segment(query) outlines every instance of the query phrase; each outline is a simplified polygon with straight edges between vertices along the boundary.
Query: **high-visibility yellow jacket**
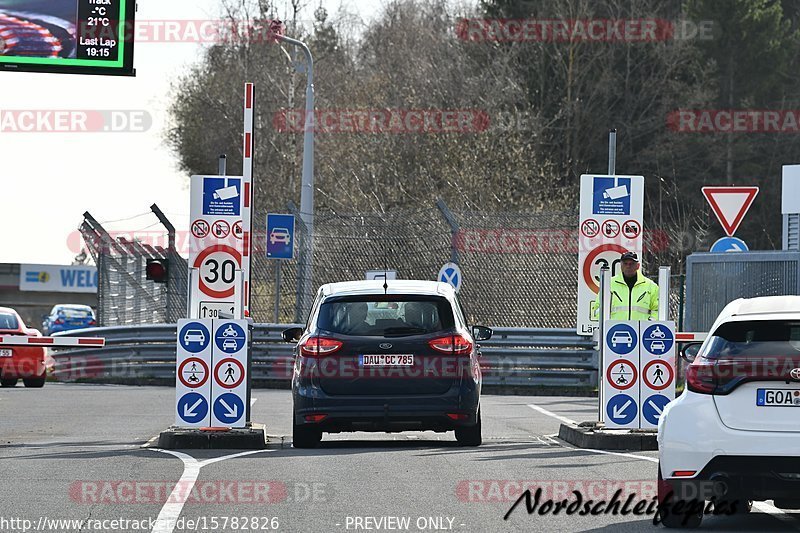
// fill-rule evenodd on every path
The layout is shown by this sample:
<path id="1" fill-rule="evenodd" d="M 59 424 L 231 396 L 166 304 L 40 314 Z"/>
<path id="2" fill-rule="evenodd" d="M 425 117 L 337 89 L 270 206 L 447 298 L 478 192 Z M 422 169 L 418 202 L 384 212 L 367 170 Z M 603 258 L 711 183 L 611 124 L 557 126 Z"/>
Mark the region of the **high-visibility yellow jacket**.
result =
<path id="1" fill-rule="evenodd" d="M 658 320 L 659 292 L 658 285 L 638 271 L 636 282 L 631 290 L 620 272 L 611 279 L 611 293 L 610 320 Z"/>

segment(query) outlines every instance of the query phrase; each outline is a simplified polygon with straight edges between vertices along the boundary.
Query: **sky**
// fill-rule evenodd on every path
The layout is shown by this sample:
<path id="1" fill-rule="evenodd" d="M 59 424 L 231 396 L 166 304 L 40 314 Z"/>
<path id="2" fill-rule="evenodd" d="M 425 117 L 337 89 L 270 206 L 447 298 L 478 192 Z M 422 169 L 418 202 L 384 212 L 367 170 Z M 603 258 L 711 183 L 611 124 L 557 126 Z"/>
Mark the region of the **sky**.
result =
<path id="1" fill-rule="evenodd" d="M 111 231 L 159 231 L 160 227 L 148 208 L 156 202 L 180 232 L 188 228 L 189 198 L 188 177 L 179 170 L 176 159 L 163 139 L 171 84 L 201 56 L 203 44 L 178 42 L 156 43 L 138 43 L 135 50 L 136 77 L 111 77 L 0 72 L 0 110 L 119 110 L 146 111 L 153 119 L 153 125 L 144 132 L 111 133 L 28 133 L 0 131 L 0 221 L 5 229 L 0 240 L 0 263 L 70 264 L 79 250 L 78 229 L 87 210 Z M 215 20 L 218 16 L 219 0 L 138 0 L 137 20 Z M 382 0 L 322 0 L 322 4 L 332 15 L 342 7 L 369 22 L 377 13 Z M 301 20 L 309 20 L 321 0 L 311 0 Z M 212 169 L 216 154 L 209 154 Z"/>

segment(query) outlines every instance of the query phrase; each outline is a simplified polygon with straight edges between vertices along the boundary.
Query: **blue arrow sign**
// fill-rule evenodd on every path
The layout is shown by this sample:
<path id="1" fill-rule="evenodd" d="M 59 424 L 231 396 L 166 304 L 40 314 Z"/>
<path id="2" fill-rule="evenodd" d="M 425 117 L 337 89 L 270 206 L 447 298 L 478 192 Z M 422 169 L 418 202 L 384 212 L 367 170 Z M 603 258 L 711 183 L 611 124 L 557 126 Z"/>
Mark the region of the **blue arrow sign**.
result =
<path id="1" fill-rule="evenodd" d="M 749 251 L 749 248 L 743 240 L 735 237 L 724 237 L 717 240 L 711 247 L 710 252 L 714 253 L 735 252 Z"/>
<path id="2" fill-rule="evenodd" d="M 237 352 L 245 346 L 247 340 L 244 330 L 238 324 L 231 322 L 229 323 L 223 322 L 216 331 L 215 340 L 217 347 L 226 354 L 232 354 Z"/>
<path id="3" fill-rule="evenodd" d="M 267 257 L 273 259 L 284 259 L 289 260 L 294 258 L 295 222 L 295 215 L 267 214 L 267 228 L 266 239 Z"/>
<path id="4" fill-rule="evenodd" d="M 459 292 L 463 281 L 463 276 L 459 266 L 454 263 L 446 263 L 440 270 L 438 277 L 438 281 L 450 284 L 456 292 Z"/>
<path id="5" fill-rule="evenodd" d="M 660 417 L 665 407 L 671 400 L 664 395 L 656 394 L 647 398 L 643 404 L 642 409 L 642 413 L 644 417 L 650 424 L 657 425 Z"/>
<path id="6" fill-rule="evenodd" d="M 608 420 L 617 425 L 626 425 L 630 423 L 636 418 L 638 411 L 638 407 L 635 400 L 632 397 L 625 394 L 618 394 L 608 400 L 606 409 Z"/>
<path id="7" fill-rule="evenodd" d="M 662 324 L 657 324 L 646 328 L 642 337 L 642 341 L 646 349 L 651 353 L 657 355 L 661 355 L 669 352 L 673 346 L 674 340 L 673 332 L 669 328 Z"/>
<path id="8" fill-rule="evenodd" d="M 613 353 L 620 355 L 625 355 L 630 353 L 636 348 L 638 333 L 634 328 L 627 324 L 617 324 L 609 328 L 606 339 L 606 347 L 610 349 Z"/>
<path id="9" fill-rule="evenodd" d="M 188 322 L 181 329 L 178 335 L 178 343 L 187 351 L 191 353 L 199 353 L 203 351 L 209 346 L 211 338 L 210 334 L 205 325 L 199 322 Z"/>
<path id="10" fill-rule="evenodd" d="M 244 416 L 244 402 L 238 395 L 231 393 L 227 393 L 218 397 L 214 403 L 214 414 L 217 420 L 226 424 L 233 424 Z"/>
<path id="11" fill-rule="evenodd" d="M 204 420 L 208 413 L 208 403 L 204 396 L 193 392 L 185 395 L 178 400 L 177 405 L 178 414 L 181 419 L 190 424 L 195 424 Z"/>

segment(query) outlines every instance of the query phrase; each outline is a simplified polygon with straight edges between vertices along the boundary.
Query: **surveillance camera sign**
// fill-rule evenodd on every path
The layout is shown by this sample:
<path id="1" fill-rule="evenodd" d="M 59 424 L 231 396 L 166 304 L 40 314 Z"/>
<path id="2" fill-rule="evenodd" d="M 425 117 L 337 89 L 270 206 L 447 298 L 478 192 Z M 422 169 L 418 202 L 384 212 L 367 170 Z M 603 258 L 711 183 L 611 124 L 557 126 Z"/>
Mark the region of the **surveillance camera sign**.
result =
<path id="1" fill-rule="evenodd" d="M 203 215 L 218 215 L 239 217 L 241 208 L 241 178 L 206 177 L 203 183 L 203 205 L 202 209 Z"/>
<path id="2" fill-rule="evenodd" d="M 581 195 L 578 240 L 579 238 L 578 301 L 577 332 L 581 335 L 592 335 L 599 323 L 599 302 L 598 297 L 601 269 L 608 266 L 611 277 L 617 273 L 622 253 L 632 251 L 642 255 L 642 226 L 644 195 L 644 178 L 640 176 L 622 176 L 582 175 L 581 180 Z"/>

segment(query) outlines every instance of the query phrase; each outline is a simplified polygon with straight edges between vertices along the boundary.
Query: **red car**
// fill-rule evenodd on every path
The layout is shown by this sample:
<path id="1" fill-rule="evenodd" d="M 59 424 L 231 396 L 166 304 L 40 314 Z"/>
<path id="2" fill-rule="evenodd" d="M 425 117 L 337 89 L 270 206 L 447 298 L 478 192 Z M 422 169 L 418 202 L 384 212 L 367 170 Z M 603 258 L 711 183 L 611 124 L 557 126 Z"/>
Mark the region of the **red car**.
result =
<path id="1" fill-rule="evenodd" d="M 10 346 L 0 345 L 0 387 L 14 387 L 21 377 L 25 386 L 39 388 L 44 386 L 46 379 L 45 348 L 37 346 Z M 41 337 L 41 333 L 35 329 L 27 327 L 14 309 L 0 307 L 0 336 L 18 336 Z"/>

